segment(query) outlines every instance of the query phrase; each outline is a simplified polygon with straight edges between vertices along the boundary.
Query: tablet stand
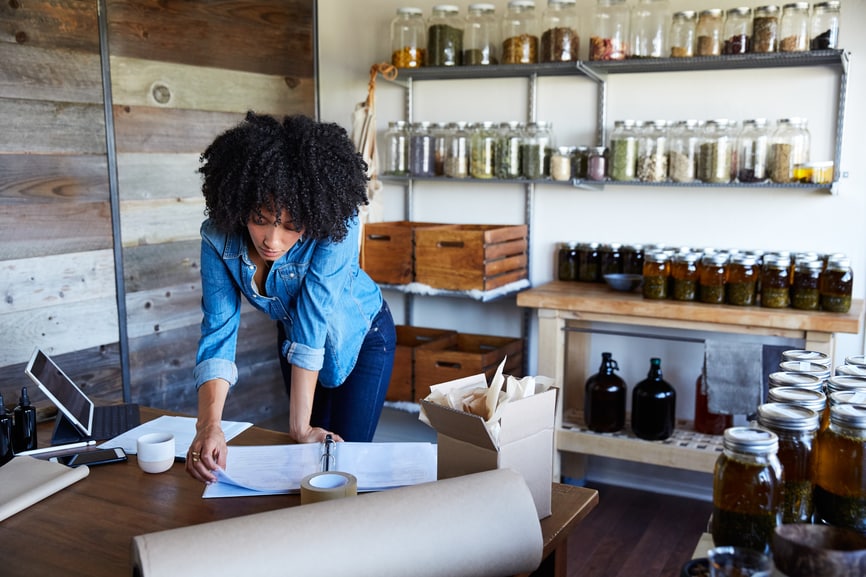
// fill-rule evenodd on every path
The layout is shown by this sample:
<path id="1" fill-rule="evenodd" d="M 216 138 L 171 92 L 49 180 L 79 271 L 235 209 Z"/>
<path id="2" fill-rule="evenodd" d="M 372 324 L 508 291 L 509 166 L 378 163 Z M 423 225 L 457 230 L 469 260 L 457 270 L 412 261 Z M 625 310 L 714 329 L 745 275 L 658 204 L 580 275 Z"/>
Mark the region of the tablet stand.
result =
<path id="1" fill-rule="evenodd" d="M 90 438 L 82 434 L 74 424 L 60 411 L 58 411 L 55 420 L 55 424 L 51 441 L 51 445 L 65 444 L 89 440 Z"/>

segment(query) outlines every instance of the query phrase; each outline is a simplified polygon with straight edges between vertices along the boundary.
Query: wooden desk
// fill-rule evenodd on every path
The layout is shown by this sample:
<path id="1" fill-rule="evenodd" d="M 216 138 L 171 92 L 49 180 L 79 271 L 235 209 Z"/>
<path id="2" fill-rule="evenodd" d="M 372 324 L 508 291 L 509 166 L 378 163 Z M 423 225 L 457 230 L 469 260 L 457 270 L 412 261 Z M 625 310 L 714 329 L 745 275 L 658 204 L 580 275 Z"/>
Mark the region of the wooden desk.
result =
<path id="1" fill-rule="evenodd" d="M 176 463 L 169 472 L 157 475 L 144 474 L 137 466 L 133 455 L 127 463 L 93 467 L 88 477 L 0 523 L 0 553 L 3 577 L 55 576 L 74 577 L 111 577 L 133 575 L 130 555 L 132 538 L 137 535 L 299 505 L 299 495 L 262 496 L 220 499 L 202 499 L 202 484 L 187 476 L 182 463 Z M 596 506 L 599 498 L 595 490 L 555 484 L 553 494 L 553 514 L 541 523 L 544 542 L 545 569 L 562 571 L 537 574 L 565 576 L 566 540 L 573 527 Z M 252 427 L 234 439 L 232 445 L 284 444 L 290 442 L 287 434 Z M 39 438 L 49 440 L 52 423 L 40 424 Z M 146 421 L 164 413 L 142 408 L 142 419 Z"/>

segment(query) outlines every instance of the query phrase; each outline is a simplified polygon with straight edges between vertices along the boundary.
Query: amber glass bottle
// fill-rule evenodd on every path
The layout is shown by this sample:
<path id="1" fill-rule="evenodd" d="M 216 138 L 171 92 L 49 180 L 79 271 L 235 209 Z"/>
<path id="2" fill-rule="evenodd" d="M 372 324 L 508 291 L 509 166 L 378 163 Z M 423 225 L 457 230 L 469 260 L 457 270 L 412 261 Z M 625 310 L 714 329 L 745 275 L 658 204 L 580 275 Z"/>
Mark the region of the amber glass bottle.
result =
<path id="1" fill-rule="evenodd" d="M 814 486 L 815 522 L 853 529 L 866 534 L 866 468 L 864 464 L 866 457 L 866 406 L 860 405 L 841 404 L 830 407 L 830 426 L 819 433 L 815 461 Z"/>
<path id="2" fill-rule="evenodd" d="M 625 426 L 626 393 L 627 389 L 625 381 L 615 373 L 619 368 L 617 363 L 609 352 L 603 352 L 602 361 L 598 372 L 587 379 L 585 386 L 584 415 L 587 428 L 596 432 L 614 432 L 622 430 Z"/>
<path id="3" fill-rule="evenodd" d="M 664 440 L 671 436 L 675 430 L 676 410 L 676 391 L 669 383 L 664 380 L 661 367 L 661 358 L 651 358 L 650 367 L 647 378 L 638 383 L 633 390 L 631 424 L 633 433 L 638 437 L 647 440 Z"/>
<path id="4" fill-rule="evenodd" d="M 733 425 L 733 415 L 726 414 L 710 413 L 708 405 L 708 397 L 706 389 L 703 385 L 703 380 L 702 375 L 697 378 L 695 393 L 695 401 L 694 424 L 695 431 L 703 434 L 722 435 L 725 430 Z"/>
<path id="5" fill-rule="evenodd" d="M 783 472 L 778 457 L 778 438 L 775 433 L 759 427 L 731 427 L 724 432 L 723 452 L 718 458 L 714 468 L 713 491 L 713 510 L 711 522 L 711 533 L 715 546 L 735 546 L 744 547 L 766 553 L 770 551 L 771 542 L 775 527 L 781 523 L 782 485 Z"/>

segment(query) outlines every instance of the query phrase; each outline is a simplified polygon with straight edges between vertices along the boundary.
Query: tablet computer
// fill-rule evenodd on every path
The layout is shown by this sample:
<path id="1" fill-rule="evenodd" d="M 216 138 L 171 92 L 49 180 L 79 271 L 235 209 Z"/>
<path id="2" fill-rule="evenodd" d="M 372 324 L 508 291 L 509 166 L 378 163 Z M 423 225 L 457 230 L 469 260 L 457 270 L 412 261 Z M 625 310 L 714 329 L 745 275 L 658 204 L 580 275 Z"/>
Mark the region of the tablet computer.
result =
<path id="1" fill-rule="evenodd" d="M 25 373 L 56 406 L 69 421 L 85 436 L 91 436 L 94 411 L 94 404 L 86 395 L 54 362 L 50 357 L 37 347 L 25 368 Z"/>

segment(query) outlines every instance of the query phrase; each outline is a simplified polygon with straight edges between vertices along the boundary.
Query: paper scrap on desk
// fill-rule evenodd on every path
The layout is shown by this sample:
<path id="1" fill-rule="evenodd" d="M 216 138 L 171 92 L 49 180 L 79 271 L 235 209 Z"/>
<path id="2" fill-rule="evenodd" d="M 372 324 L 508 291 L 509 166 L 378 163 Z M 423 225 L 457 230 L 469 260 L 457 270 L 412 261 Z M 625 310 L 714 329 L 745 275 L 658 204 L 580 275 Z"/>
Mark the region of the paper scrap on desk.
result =
<path id="1" fill-rule="evenodd" d="M 176 458 L 184 459 L 195 436 L 195 418 L 189 417 L 163 415 L 153 420 L 143 423 L 100 445 L 100 448 L 117 447 L 122 447 L 127 454 L 137 454 L 137 442 L 138 437 L 145 434 L 157 432 L 172 433 L 175 438 Z M 229 441 L 251 426 L 250 422 L 222 421 L 221 424 L 226 440 Z"/>

